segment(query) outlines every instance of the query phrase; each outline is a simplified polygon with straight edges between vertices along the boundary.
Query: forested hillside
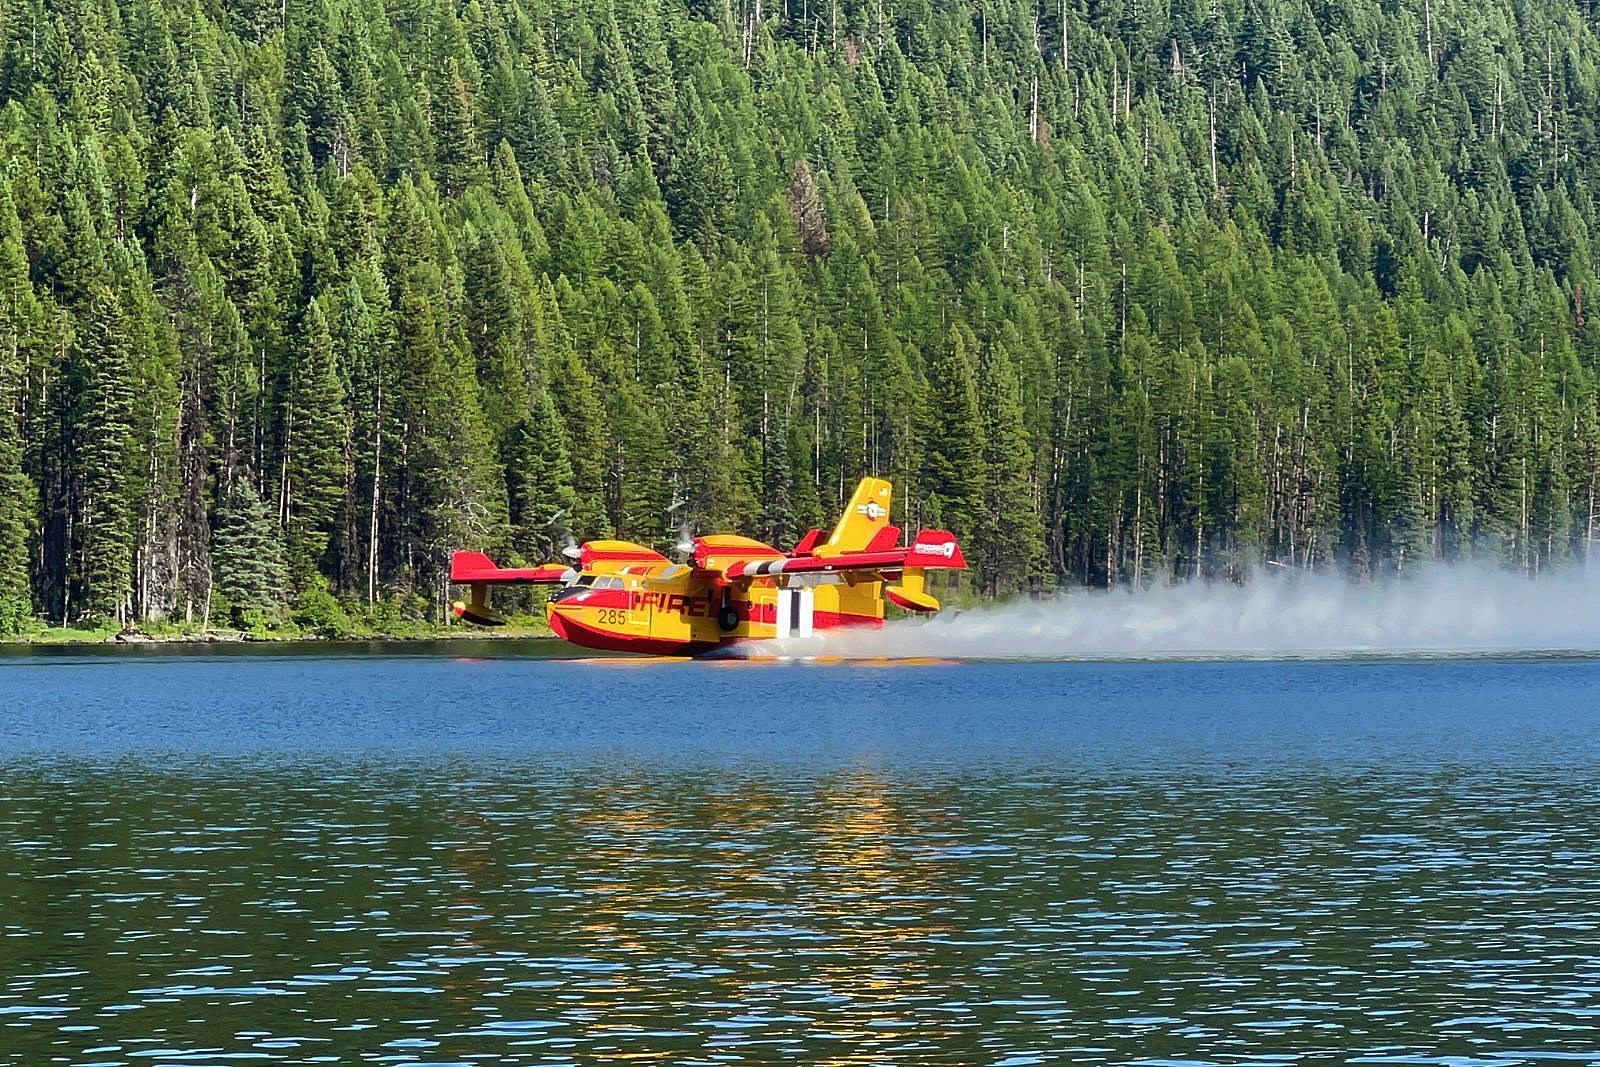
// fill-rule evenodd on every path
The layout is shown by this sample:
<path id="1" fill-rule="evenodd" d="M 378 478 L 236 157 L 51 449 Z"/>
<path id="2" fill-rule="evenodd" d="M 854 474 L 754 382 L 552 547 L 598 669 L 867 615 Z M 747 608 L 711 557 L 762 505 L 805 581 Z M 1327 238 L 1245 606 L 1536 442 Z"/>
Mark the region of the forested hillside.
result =
<path id="1" fill-rule="evenodd" d="M 896 522 L 945 525 L 964 537 L 979 592 L 1245 574 L 1266 562 L 1376 576 L 1428 559 L 1483 555 L 1531 573 L 1587 554 L 1600 526 L 1600 339 L 1593 257 L 1600 136 L 1600 3 L 1565 0 L 472 0 L 8 0 L 0 9 L 0 630 L 26 619 L 272 619 L 309 597 L 436 617 L 450 550 L 468 547 L 532 561 L 576 538 L 615 534 L 666 548 L 690 530 L 736 529 L 784 544 L 831 515 L 864 471 L 897 481 Z"/>

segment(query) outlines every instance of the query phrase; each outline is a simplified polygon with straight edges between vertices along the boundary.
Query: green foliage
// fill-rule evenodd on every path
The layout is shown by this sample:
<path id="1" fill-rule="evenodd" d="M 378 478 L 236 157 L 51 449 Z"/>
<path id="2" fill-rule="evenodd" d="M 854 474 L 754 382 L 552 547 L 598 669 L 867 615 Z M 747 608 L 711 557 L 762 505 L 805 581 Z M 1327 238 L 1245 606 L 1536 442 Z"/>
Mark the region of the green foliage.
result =
<path id="1" fill-rule="evenodd" d="M 970 334 L 958 328 L 952 335 L 949 347 L 934 358 L 929 373 L 930 400 L 925 409 L 927 422 L 923 430 L 925 446 L 922 483 L 925 506 L 932 520 L 965 539 L 977 527 L 986 475 L 984 460 L 983 419 L 970 352 Z M 1014 420 L 1018 412 L 1008 413 Z"/>
<path id="2" fill-rule="evenodd" d="M 24 472 L 23 414 L 24 374 L 29 348 L 37 339 L 29 333 L 39 330 L 38 308 L 27 279 L 27 264 L 21 242 L 18 221 L 6 185 L 0 181 L 0 635 L 12 635 L 24 628 L 31 613 L 28 562 L 28 545 L 35 515 L 34 485 Z"/>
<path id="3" fill-rule="evenodd" d="M 65 491 L 82 503 L 66 547 L 67 594 L 74 618 L 128 621 L 132 580 L 135 504 L 131 491 L 134 439 L 134 383 L 129 361 L 133 338 L 129 320 L 121 300 L 102 284 L 92 291 L 83 326 L 69 357 L 60 398 L 68 413 L 73 434 L 71 450 L 77 462 L 60 473 Z"/>
<path id="4" fill-rule="evenodd" d="M 978 532 L 972 543 L 980 582 L 987 595 L 996 596 L 1017 592 L 1040 574 L 1044 552 L 1043 534 L 1030 478 L 1032 455 L 1024 422 L 1019 382 L 1005 352 L 993 347 L 982 357 L 978 385 L 982 414 L 979 439 L 981 447 Z"/>
<path id="5" fill-rule="evenodd" d="M 281 620 L 287 575 L 281 534 L 271 511 L 260 498 L 249 478 L 239 481 L 232 501 L 221 510 L 211 555 L 216 572 L 214 588 L 226 607 L 230 620 L 236 625 L 254 629 L 274 626 Z"/>
<path id="6" fill-rule="evenodd" d="M 337 600 L 321 583 L 312 585 L 301 592 L 294 607 L 291 617 L 294 624 L 304 630 L 325 638 L 341 638 L 353 635 L 355 627 L 350 617 Z"/>
<path id="7" fill-rule="evenodd" d="M 474 547 L 530 560 L 576 538 L 621 534 L 667 548 L 683 531 L 731 528 L 785 542 L 835 513 L 863 472 L 895 479 L 898 524 L 942 523 L 967 540 L 978 587 L 994 596 L 1062 581 L 1145 584 L 1168 575 L 1243 577 L 1263 562 L 1372 575 L 1478 554 L 1530 573 L 1588 554 L 1600 527 L 1600 330 L 1595 321 L 1600 30 L 1592 3 L 1434 5 L 1422 33 L 1415 8 L 1362 0 L 1307 11 L 1288 0 L 1178 5 L 1018 4 L 944 10 L 898 0 L 845 0 L 820 21 L 802 8 L 631 0 L 473 5 L 135 6 L 122 14 L 46 0 L 0 21 L 0 630 L 49 620 L 189 620 L 213 595 L 237 621 L 276 625 L 293 582 L 310 627 L 345 629 L 324 599 L 440 620 L 449 551 Z"/>
<path id="8" fill-rule="evenodd" d="M 573 520 L 577 505 L 566 433 L 549 393 L 541 390 L 526 417 L 508 432 L 502 446 L 513 547 L 522 558 L 536 560 L 550 556 L 564 546 L 565 534 Z"/>
<path id="9" fill-rule="evenodd" d="M 313 573 L 327 547 L 346 485 L 347 421 L 344 390 L 335 368 L 331 336 L 320 302 L 313 302 L 309 307 L 295 354 L 284 417 L 284 459 L 283 510 L 287 515 L 287 530 L 293 569 L 301 574 Z"/>
<path id="10" fill-rule="evenodd" d="M 27 541 L 30 530 L 30 513 L 32 502 L 32 486 L 21 470 L 22 447 L 17 428 L 18 421 L 14 397 L 17 389 L 6 381 L 7 368 L 0 366 L 0 635 L 16 633 L 23 627 L 30 614 Z"/>

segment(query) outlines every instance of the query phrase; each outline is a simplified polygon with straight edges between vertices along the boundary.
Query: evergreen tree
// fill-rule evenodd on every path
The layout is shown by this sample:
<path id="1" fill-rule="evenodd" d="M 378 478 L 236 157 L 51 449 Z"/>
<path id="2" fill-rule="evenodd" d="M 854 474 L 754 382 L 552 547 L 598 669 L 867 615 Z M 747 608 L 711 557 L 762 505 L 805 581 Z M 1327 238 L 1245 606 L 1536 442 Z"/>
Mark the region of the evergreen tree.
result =
<path id="1" fill-rule="evenodd" d="M 990 347 L 981 357 L 978 389 L 981 418 L 981 507 L 972 541 L 981 584 L 988 595 L 997 596 L 1024 589 L 1037 574 L 1044 558 L 1043 533 L 1036 509 L 1030 477 L 1031 451 L 1022 419 L 1022 402 L 1018 380 L 1004 352 Z"/>
<path id="2" fill-rule="evenodd" d="M 28 549 L 35 504 L 34 485 L 24 469 L 24 432 L 25 368 L 42 326 L 41 310 L 30 285 L 19 223 L 7 186 L 0 181 L 0 636 L 16 633 L 32 613 Z"/>
<path id="3" fill-rule="evenodd" d="M 610 528 L 604 509 L 608 442 L 617 436 L 609 429 L 606 411 L 600 402 L 600 388 L 564 339 L 557 339 L 550 370 L 549 388 L 568 433 L 573 490 L 575 497 L 570 528 L 577 537 L 589 537 Z"/>
<path id="4" fill-rule="evenodd" d="M 23 449 L 20 428 L 20 393 L 14 347 L 0 331 L 0 356 L 0 635 L 15 633 L 31 613 L 28 565 L 28 541 L 33 488 L 22 467 Z"/>
<path id="5" fill-rule="evenodd" d="M 930 367 L 929 402 L 923 431 L 924 451 L 922 490 L 929 519 L 963 538 L 969 537 L 977 527 L 986 470 L 984 463 L 984 421 L 980 413 L 977 384 L 968 347 L 970 335 L 961 329 L 952 332 L 948 348 Z"/>
<path id="6" fill-rule="evenodd" d="M 287 577 L 284 561 L 284 548 L 276 518 L 254 489 L 252 479 L 247 476 L 238 481 L 234 496 L 220 511 L 211 552 L 215 573 L 214 590 L 227 606 L 229 620 L 233 625 L 247 627 L 276 624 L 281 618 Z"/>
<path id="7" fill-rule="evenodd" d="M 477 132 L 477 112 L 471 89 L 452 57 L 448 62 L 443 85 L 435 101 L 436 108 L 435 121 L 437 152 L 436 173 L 443 195 L 457 196 L 482 175 L 484 168 L 484 155 Z"/>
<path id="8" fill-rule="evenodd" d="M 104 284 L 91 291 L 86 325 L 74 344 L 67 375 L 71 397 L 68 407 L 70 451 L 68 461 L 74 466 L 66 521 L 68 619 L 129 621 L 134 542 L 131 468 L 137 463 L 133 450 L 133 382 L 129 365 L 131 341 L 126 314 L 117 296 Z"/>
<path id="9" fill-rule="evenodd" d="M 344 387 L 336 370 L 332 339 L 320 300 L 309 305 L 296 347 L 283 428 L 283 476 L 281 508 L 293 567 L 299 581 L 317 568 L 330 541 L 345 488 L 348 435 Z"/>
<path id="10" fill-rule="evenodd" d="M 539 392 L 527 417 L 510 431 L 503 447 L 512 546 L 522 558 L 534 560 L 549 557 L 564 545 L 564 534 L 574 522 L 578 501 L 573 489 L 573 474 L 565 432 L 554 403 L 547 391 Z"/>
<path id="11" fill-rule="evenodd" d="M 789 204 L 800 239 L 802 251 L 809 257 L 815 259 L 826 255 L 832 242 L 827 227 L 826 211 L 817 182 L 805 158 L 801 157 L 795 163 L 789 191 Z"/>
<path id="12" fill-rule="evenodd" d="M 615 431 L 606 479 L 606 500 L 610 525 L 621 536 L 663 548 L 672 543 L 674 533 L 670 519 L 671 503 L 665 476 L 667 464 L 667 442 L 659 422 L 651 411 L 640 403 L 633 388 L 625 386 L 614 392 L 608 413 L 608 421 Z"/>

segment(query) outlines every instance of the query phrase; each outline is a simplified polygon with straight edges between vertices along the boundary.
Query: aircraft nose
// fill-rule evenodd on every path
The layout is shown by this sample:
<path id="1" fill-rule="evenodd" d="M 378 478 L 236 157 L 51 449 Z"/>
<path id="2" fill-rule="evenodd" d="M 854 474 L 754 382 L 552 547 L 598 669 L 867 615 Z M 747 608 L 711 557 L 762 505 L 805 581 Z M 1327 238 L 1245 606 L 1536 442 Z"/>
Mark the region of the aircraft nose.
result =
<path id="1" fill-rule="evenodd" d="M 564 605 L 549 601 L 546 605 L 547 618 L 556 636 L 564 640 L 569 639 L 566 615 Z"/>

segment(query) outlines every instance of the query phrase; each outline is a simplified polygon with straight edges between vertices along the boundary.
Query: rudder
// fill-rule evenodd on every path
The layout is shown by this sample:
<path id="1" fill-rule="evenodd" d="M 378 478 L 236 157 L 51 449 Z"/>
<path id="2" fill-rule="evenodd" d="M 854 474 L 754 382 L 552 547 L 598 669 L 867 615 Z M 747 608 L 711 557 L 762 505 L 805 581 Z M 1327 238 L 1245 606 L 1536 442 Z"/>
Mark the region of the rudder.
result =
<path id="1" fill-rule="evenodd" d="M 892 485 L 887 480 L 865 476 L 859 483 L 828 541 L 815 550 L 817 555 L 835 555 L 840 553 L 865 551 L 879 533 L 889 525 L 889 515 L 892 498 Z"/>

